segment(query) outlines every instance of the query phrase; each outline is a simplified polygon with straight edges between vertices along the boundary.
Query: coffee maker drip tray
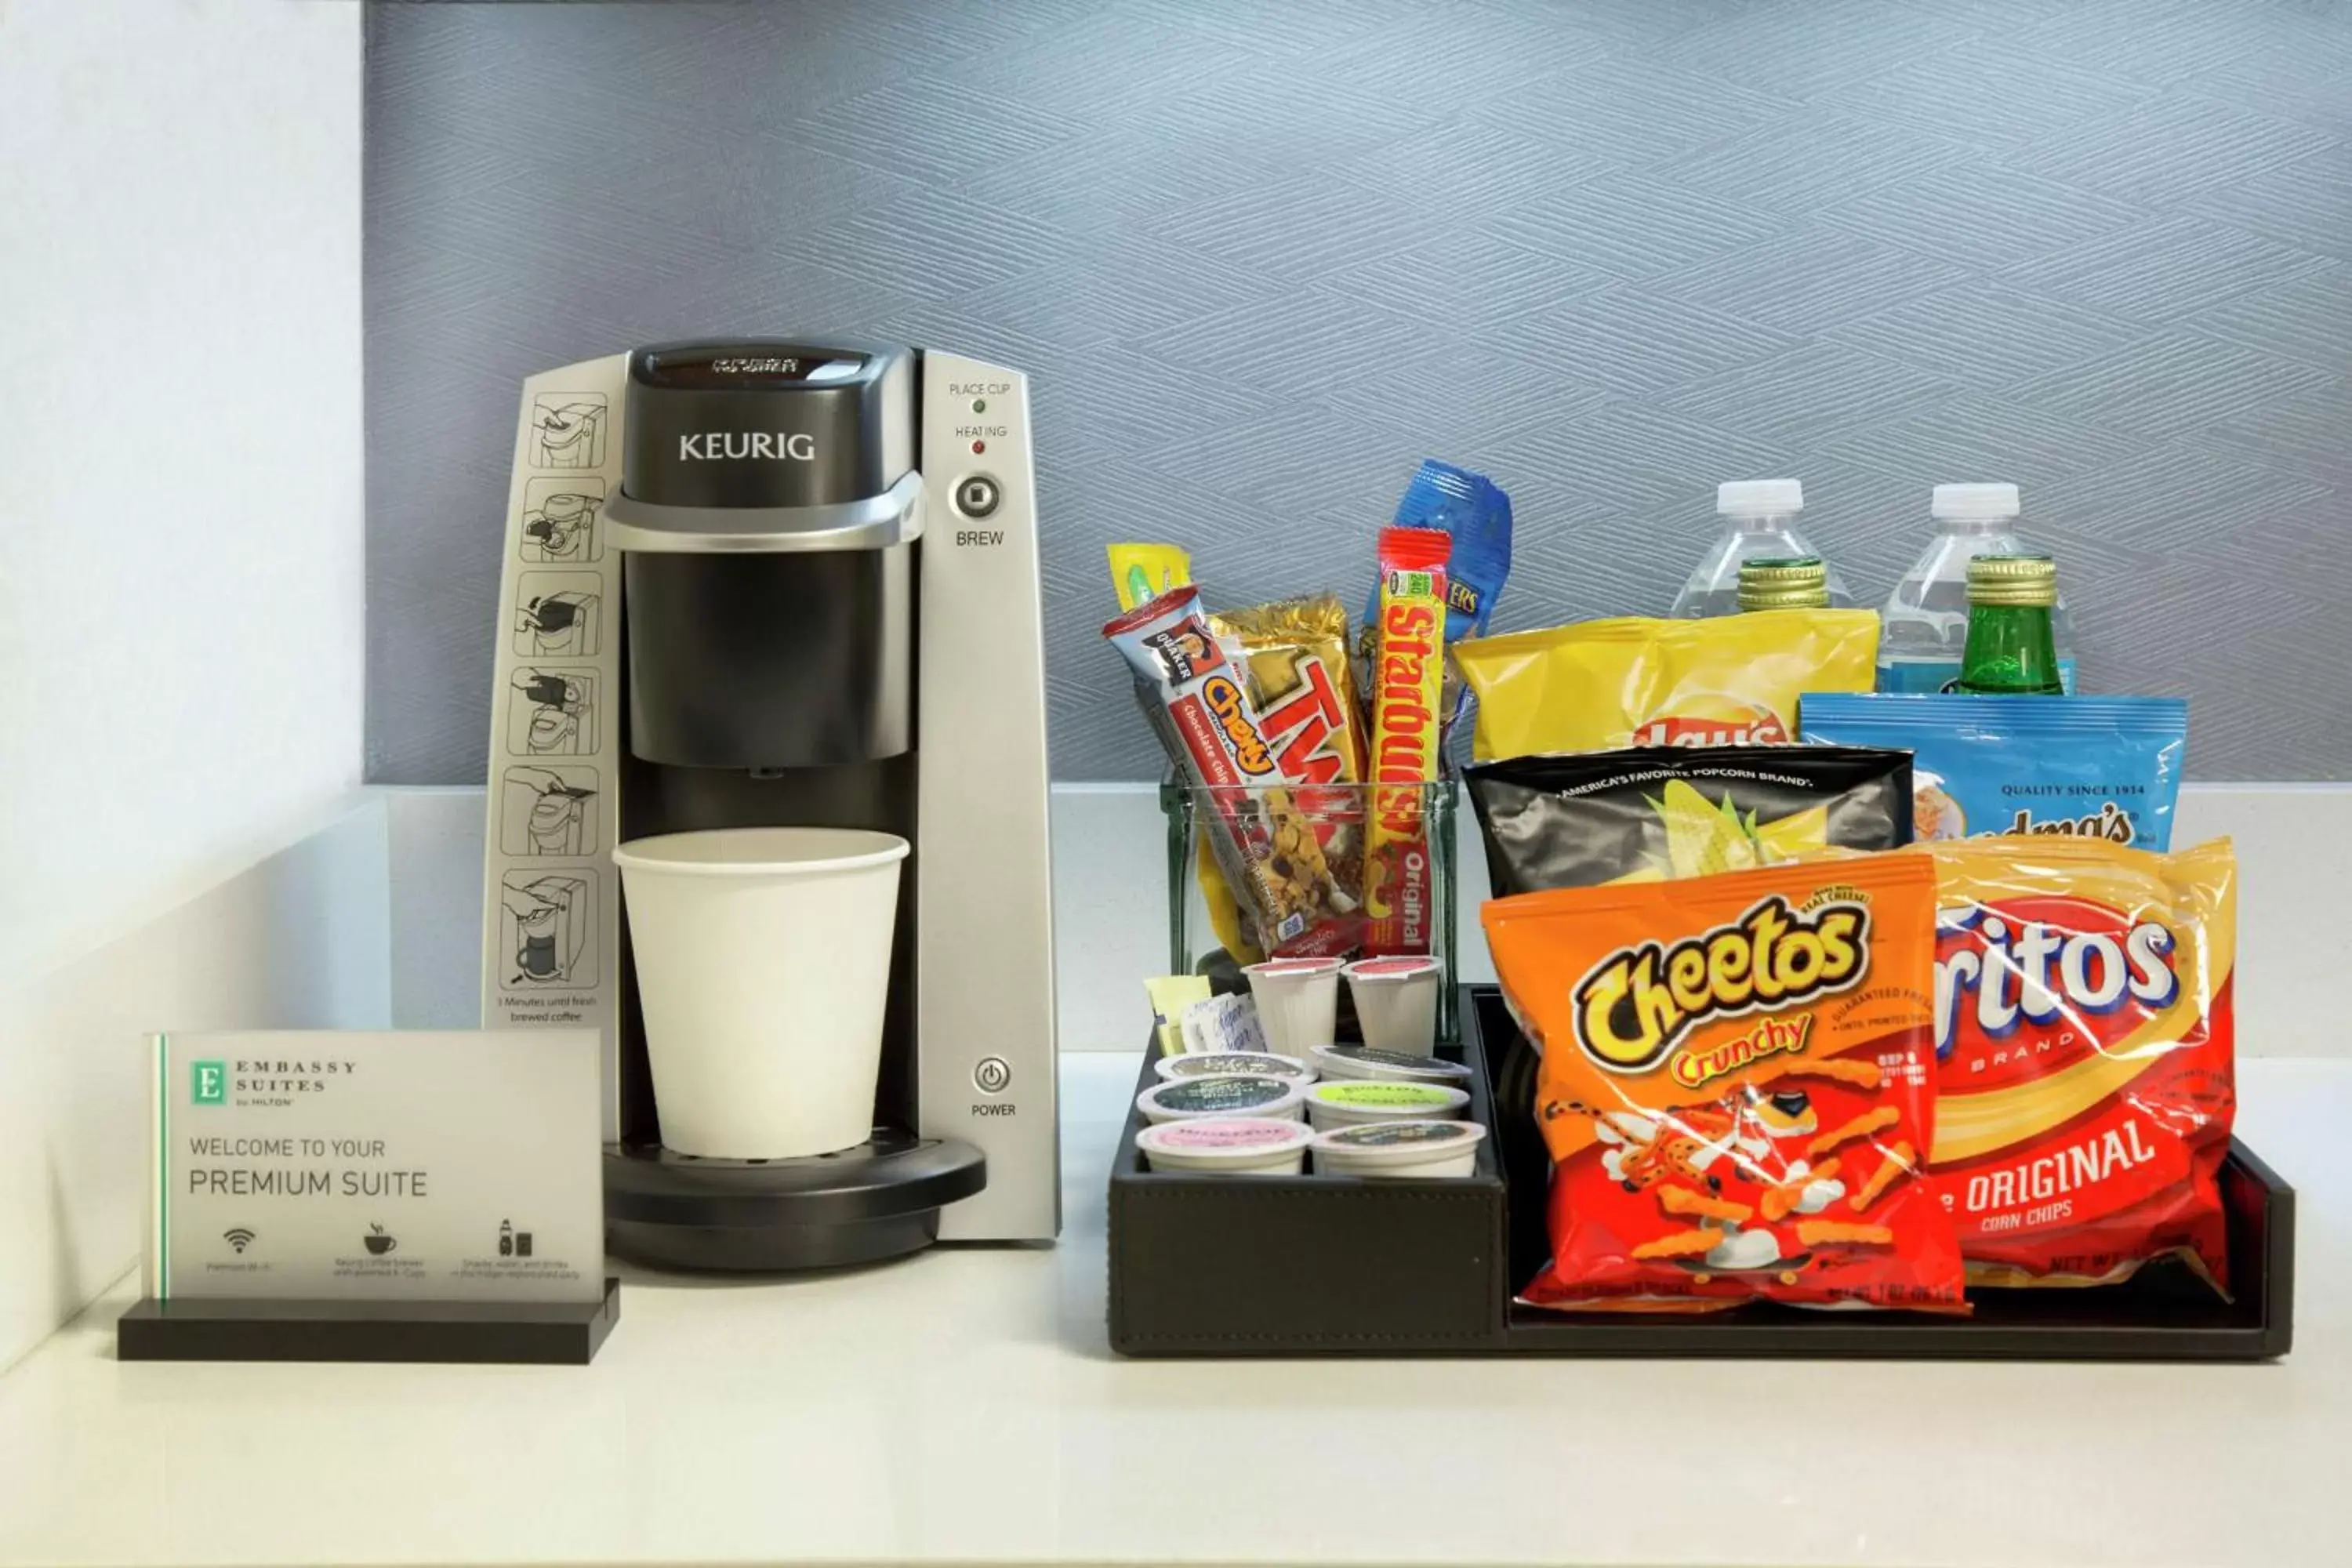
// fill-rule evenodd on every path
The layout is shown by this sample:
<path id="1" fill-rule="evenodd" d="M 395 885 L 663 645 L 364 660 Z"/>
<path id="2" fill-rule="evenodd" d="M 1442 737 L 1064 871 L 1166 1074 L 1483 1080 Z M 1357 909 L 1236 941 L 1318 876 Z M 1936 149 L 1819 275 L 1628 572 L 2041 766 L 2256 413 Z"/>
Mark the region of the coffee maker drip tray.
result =
<path id="1" fill-rule="evenodd" d="M 820 1156 L 767 1161 L 729 1160 L 684 1155 L 654 1144 L 607 1144 L 604 1164 L 608 1246 L 618 1255 L 653 1267 L 729 1271 L 782 1271 L 869 1263 L 915 1251 L 937 1238 L 941 1206 L 982 1192 L 987 1182 L 985 1158 L 977 1148 L 961 1141 L 919 1139 L 907 1132 L 883 1127 L 864 1145 Z"/>

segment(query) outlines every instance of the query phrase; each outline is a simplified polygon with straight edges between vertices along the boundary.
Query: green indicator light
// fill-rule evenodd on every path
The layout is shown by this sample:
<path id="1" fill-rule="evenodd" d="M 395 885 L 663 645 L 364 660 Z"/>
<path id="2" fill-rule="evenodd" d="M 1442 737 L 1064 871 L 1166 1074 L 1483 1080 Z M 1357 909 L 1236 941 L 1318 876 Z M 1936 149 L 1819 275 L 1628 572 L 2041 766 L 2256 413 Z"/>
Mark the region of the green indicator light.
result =
<path id="1" fill-rule="evenodd" d="M 974 399 L 971 405 L 971 410 L 976 414 L 982 414 L 986 412 L 987 405 L 985 399 Z"/>

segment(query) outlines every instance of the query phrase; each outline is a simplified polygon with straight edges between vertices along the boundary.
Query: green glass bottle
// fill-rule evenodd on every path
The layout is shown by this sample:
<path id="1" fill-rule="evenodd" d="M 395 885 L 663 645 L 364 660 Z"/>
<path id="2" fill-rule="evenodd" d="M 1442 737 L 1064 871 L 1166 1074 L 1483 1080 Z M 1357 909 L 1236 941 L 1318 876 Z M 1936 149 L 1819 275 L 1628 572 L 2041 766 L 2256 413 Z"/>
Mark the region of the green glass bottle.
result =
<path id="1" fill-rule="evenodd" d="M 1830 604 L 1825 563 L 1819 556 L 1759 557 L 1739 565 L 1738 600 L 1740 612 L 1790 608 L 1827 607 Z"/>
<path id="2" fill-rule="evenodd" d="M 2055 563 L 2047 555 L 1990 554 L 1976 557 L 1968 565 L 1969 626 L 1957 691 L 2001 695 L 2062 695 L 2063 689 L 2051 618 L 2057 595 Z"/>

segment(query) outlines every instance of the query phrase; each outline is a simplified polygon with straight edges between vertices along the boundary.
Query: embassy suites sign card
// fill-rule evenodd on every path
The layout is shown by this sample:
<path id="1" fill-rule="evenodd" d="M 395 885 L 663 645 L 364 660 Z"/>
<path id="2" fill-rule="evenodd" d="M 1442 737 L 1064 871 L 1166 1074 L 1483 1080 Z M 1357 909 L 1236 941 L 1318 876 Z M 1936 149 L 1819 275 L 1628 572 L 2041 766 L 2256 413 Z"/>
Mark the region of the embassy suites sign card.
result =
<path id="1" fill-rule="evenodd" d="M 601 1300 L 604 1285 L 599 1031 L 573 1028 L 427 1032 L 280 1031 L 152 1036 L 152 1178 L 144 1281 L 149 1297 L 572 1301 Z"/>

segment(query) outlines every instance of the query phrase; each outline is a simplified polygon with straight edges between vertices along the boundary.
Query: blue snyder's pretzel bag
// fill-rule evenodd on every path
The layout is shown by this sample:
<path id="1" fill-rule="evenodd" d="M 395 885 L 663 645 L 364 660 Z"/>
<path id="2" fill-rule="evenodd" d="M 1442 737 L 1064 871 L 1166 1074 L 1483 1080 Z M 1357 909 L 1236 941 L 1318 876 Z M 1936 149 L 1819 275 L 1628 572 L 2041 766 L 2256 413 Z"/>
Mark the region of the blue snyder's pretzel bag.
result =
<path id="1" fill-rule="evenodd" d="M 2170 698 L 1807 693 L 1800 700 L 1800 731 L 1806 742 L 1906 749 L 1914 752 L 1914 835 L 1921 841 L 2018 834 L 2088 837 L 2149 850 L 2168 850 L 2184 759 L 2188 721 L 2187 702 Z"/>

